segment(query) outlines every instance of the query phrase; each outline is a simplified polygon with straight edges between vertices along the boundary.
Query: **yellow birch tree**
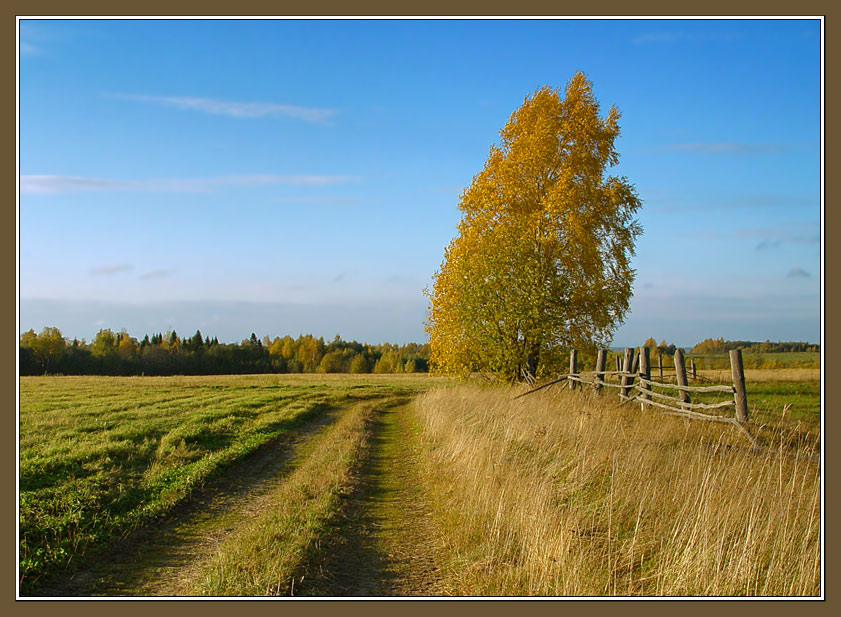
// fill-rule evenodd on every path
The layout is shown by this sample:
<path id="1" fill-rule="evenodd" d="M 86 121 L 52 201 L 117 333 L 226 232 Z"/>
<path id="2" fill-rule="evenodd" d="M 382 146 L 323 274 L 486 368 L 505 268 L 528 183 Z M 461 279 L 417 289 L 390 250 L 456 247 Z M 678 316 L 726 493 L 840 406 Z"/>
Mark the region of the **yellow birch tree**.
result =
<path id="1" fill-rule="evenodd" d="M 636 238 L 642 231 L 634 216 L 641 204 L 634 188 L 624 177 L 606 176 L 606 170 L 619 162 L 614 143 L 619 134 L 619 112 L 614 106 L 603 119 L 590 83 L 580 71 L 567 84 L 563 98 L 558 90 L 543 86 L 524 100 L 500 132 L 500 144 L 492 147 L 483 169 L 462 194 L 459 205 L 462 213 L 457 235 L 447 247 L 440 270 L 435 273 L 432 291 L 428 291 L 429 309 L 426 328 L 430 341 L 432 371 L 463 376 L 473 371 L 490 371 L 511 382 L 526 375 L 538 376 L 562 369 L 568 349 L 591 350 L 597 345 L 607 345 L 627 312 L 635 273 L 630 264 Z"/>

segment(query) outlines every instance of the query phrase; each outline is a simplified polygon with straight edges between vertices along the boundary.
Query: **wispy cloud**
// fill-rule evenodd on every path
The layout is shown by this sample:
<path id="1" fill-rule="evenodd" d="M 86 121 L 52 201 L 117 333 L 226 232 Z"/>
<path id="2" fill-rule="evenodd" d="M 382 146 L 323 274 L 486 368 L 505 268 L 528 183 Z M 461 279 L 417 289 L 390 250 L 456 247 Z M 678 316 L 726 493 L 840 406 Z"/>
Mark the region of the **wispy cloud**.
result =
<path id="1" fill-rule="evenodd" d="M 820 243 L 820 234 L 809 230 L 812 225 L 800 223 L 792 223 L 787 226 L 744 228 L 735 230 L 734 233 L 742 237 L 761 237 L 755 248 L 758 251 L 777 249 L 787 244 L 804 245 L 816 245 Z"/>
<path id="2" fill-rule="evenodd" d="M 252 102 L 230 101 L 208 98 L 127 94 L 115 94 L 114 97 L 120 99 L 152 103 L 183 110 L 197 111 L 209 114 L 227 116 L 239 118 L 280 117 L 289 117 L 316 124 L 324 124 L 338 113 L 333 109 L 308 107 L 268 102 Z"/>
<path id="3" fill-rule="evenodd" d="M 20 175 L 20 194 L 49 194 L 82 191 L 113 190 L 138 189 L 142 188 L 142 183 L 135 182 L 67 176 L 45 175 Z"/>
<path id="4" fill-rule="evenodd" d="M 52 175 L 22 175 L 20 179 L 20 194 L 55 194 L 88 191 L 144 191 L 206 193 L 228 186 L 253 186 L 278 184 L 320 186 L 355 181 L 360 179 L 354 176 L 326 175 L 297 175 L 254 174 L 250 175 L 235 175 L 212 178 L 183 178 L 136 181 Z"/>
<path id="5" fill-rule="evenodd" d="M 760 251 L 774 249 L 779 247 L 783 244 L 781 240 L 773 240 L 767 239 L 759 242 L 755 248 L 755 250 Z"/>
<path id="6" fill-rule="evenodd" d="M 778 154 L 795 149 L 791 144 L 765 144 L 734 142 L 710 142 L 708 143 L 684 143 L 663 145 L 653 149 L 657 151 L 685 152 L 696 154 L 721 155 L 755 155 Z"/>
<path id="7" fill-rule="evenodd" d="M 123 272 L 130 271 L 132 268 L 131 264 L 124 263 L 118 264 L 95 267 L 90 270 L 90 274 L 95 276 L 102 275 L 111 275 Z"/>
<path id="8" fill-rule="evenodd" d="M 156 279 L 165 278 L 169 276 L 175 272 L 175 270 L 169 269 L 160 269 L 156 270 L 153 270 L 140 275 L 138 278 L 141 280 L 149 280 Z"/>
<path id="9" fill-rule="evenodd" d="M 811 276 L 810 273 L 799 267 L 795 267 L 790 270 L 787 275 L 788 278 L 808 278 Z"/>

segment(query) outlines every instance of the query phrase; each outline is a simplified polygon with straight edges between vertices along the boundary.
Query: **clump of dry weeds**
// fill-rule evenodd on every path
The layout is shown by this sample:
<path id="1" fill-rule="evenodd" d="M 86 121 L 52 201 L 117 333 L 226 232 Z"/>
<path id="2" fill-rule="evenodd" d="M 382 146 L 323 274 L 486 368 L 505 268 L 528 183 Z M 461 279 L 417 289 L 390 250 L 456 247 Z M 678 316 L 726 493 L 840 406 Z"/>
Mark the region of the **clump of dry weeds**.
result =
<path id="1" fill-rule="evenodd" d="M 458 595 L 663 596 L 804 596 L 820 594 L 820 478 L 814 452 L 753 451 L 733 427 L 667 417 L 635 405 L 618 406 L 614 398 L 582 392 L 542 392 L 514 401 L 516 390 L 462 386 L 429 391 L 414 401 L 425 451 L 423 472 L 435 505 L 448 559 L 447 592 Z"/>

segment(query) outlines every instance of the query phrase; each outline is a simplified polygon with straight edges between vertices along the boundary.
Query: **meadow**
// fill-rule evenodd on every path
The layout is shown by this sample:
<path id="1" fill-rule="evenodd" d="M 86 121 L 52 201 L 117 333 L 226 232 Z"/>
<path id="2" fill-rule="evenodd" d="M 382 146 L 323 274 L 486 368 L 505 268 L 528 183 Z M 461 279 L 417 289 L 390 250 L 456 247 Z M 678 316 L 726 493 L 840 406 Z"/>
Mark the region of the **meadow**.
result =
<path id="1" fill-rule="evenodd" d="M 389 396 L 414 394 L 427 385 L 429 377 L 377 376 L 280 376 L 150 377 L 25 377 L 20 379 L 20 589 L 27 591 L 43 578 L 74 567 L 89 552 L 141 525 L 159 518 L 221 470 L 287 433 L 298 429 L 331 407 Z"/>
<path id="2" fill-rule="evenodd" d="M 820 369 L 821 352 L 770 352 L 766 353 L 750 352 L 743 352 L 743 364 L 746 369 Z M 688 354 L 687 359 L 694 359 L 699 369 L 729 369 L 729 354 Z"/>
<path id="3" fill-rule="evenodd" d="M 810 596 L 820 593 L 820 374 L 816 369 L 746 370 L 751 429 L 764 447 L 757 450 L 732 426 L 667 417 L 634 403 L 622 405 L 614 393 L 561 390 L 556 386 L 516 400 L 524 386 L 454 382 L 425 375 L 260 375 L 192 377 L 23 377 L 20 382 L 20 595 L 321 595 L 411 593 L 426 595 L 671 596 L 675 595 Z M 164 533 L 181 506 L 215 499 L 206 488 L 229 477 L 259 476 L 258 459 L 289 451 L 289 467 L 256 492 L 234 490 L 226 513 L 206 511 L 199 522 L 184 522 L 186 532 Z M 164 577 L 161 555 L 188 536 L 198 537 L 182 568 Z M 401 558 L 398 571 L 421 571 L 420 583 L 386 586 L 371 583 Z M 158 539 L 119 558 L 126 537 L 146 528 Z M 99 567 L 99 586 L 62 587 L 77 571 Z M 703 379 L 727 381 L 728 374 L 705 369 Z M 364 535 L 353 528 L 366 520 L 376 521 Z M 356 552 L 379 568 L 354 562 Z"/>

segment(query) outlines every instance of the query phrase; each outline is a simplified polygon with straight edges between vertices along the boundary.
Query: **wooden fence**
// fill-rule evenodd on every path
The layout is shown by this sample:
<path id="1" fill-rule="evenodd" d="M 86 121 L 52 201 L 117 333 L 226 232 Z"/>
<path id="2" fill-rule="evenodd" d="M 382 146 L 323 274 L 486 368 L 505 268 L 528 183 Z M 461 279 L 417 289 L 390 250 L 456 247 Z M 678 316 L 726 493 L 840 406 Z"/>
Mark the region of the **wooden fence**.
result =
<path id="1" fill-rule="evenodd" d="M 747 429 L 748 409 L 741 350 L 730 350 L 730 357 L 732 384 L 696 386 L 688 384 L 685 360 L 681 349 L 677 349 L 674 355 L 674 367 L 675 383 L 653 380 L 651 374 L 649 348 L 643 346 L 636 352 L 631 348 L 625 348 L 622 366 L 617 356 L 617 370 L 606 371 L 606 350 L 599 350 L 594 371 L 579 371 L 577 350 L 571 350 L 569 372 L 547 383 L 515 397 L 519 398 L 560 382 L 574 390 L 587 385 L 599 393 L 604 388 L 617 388 L 619 397 L 624 403 L 638 401 L 644 411 L 648 406 L 656 408 L 666 415 L 681 416 L 687 418 L 733 424 L 745 434 L 755 447 L 759 444 Z M 729 395 L 727 399 L 711 402 L 692 402 L 692 393 L 725 393 Z M 662 362 L 658 362 L 660 379 L 663 375 Z M 693 377 L 697 376 L 694 363 L 690 363 Z M 732 415 L 719 415 L 726 410 L 732 410 Z"/>

